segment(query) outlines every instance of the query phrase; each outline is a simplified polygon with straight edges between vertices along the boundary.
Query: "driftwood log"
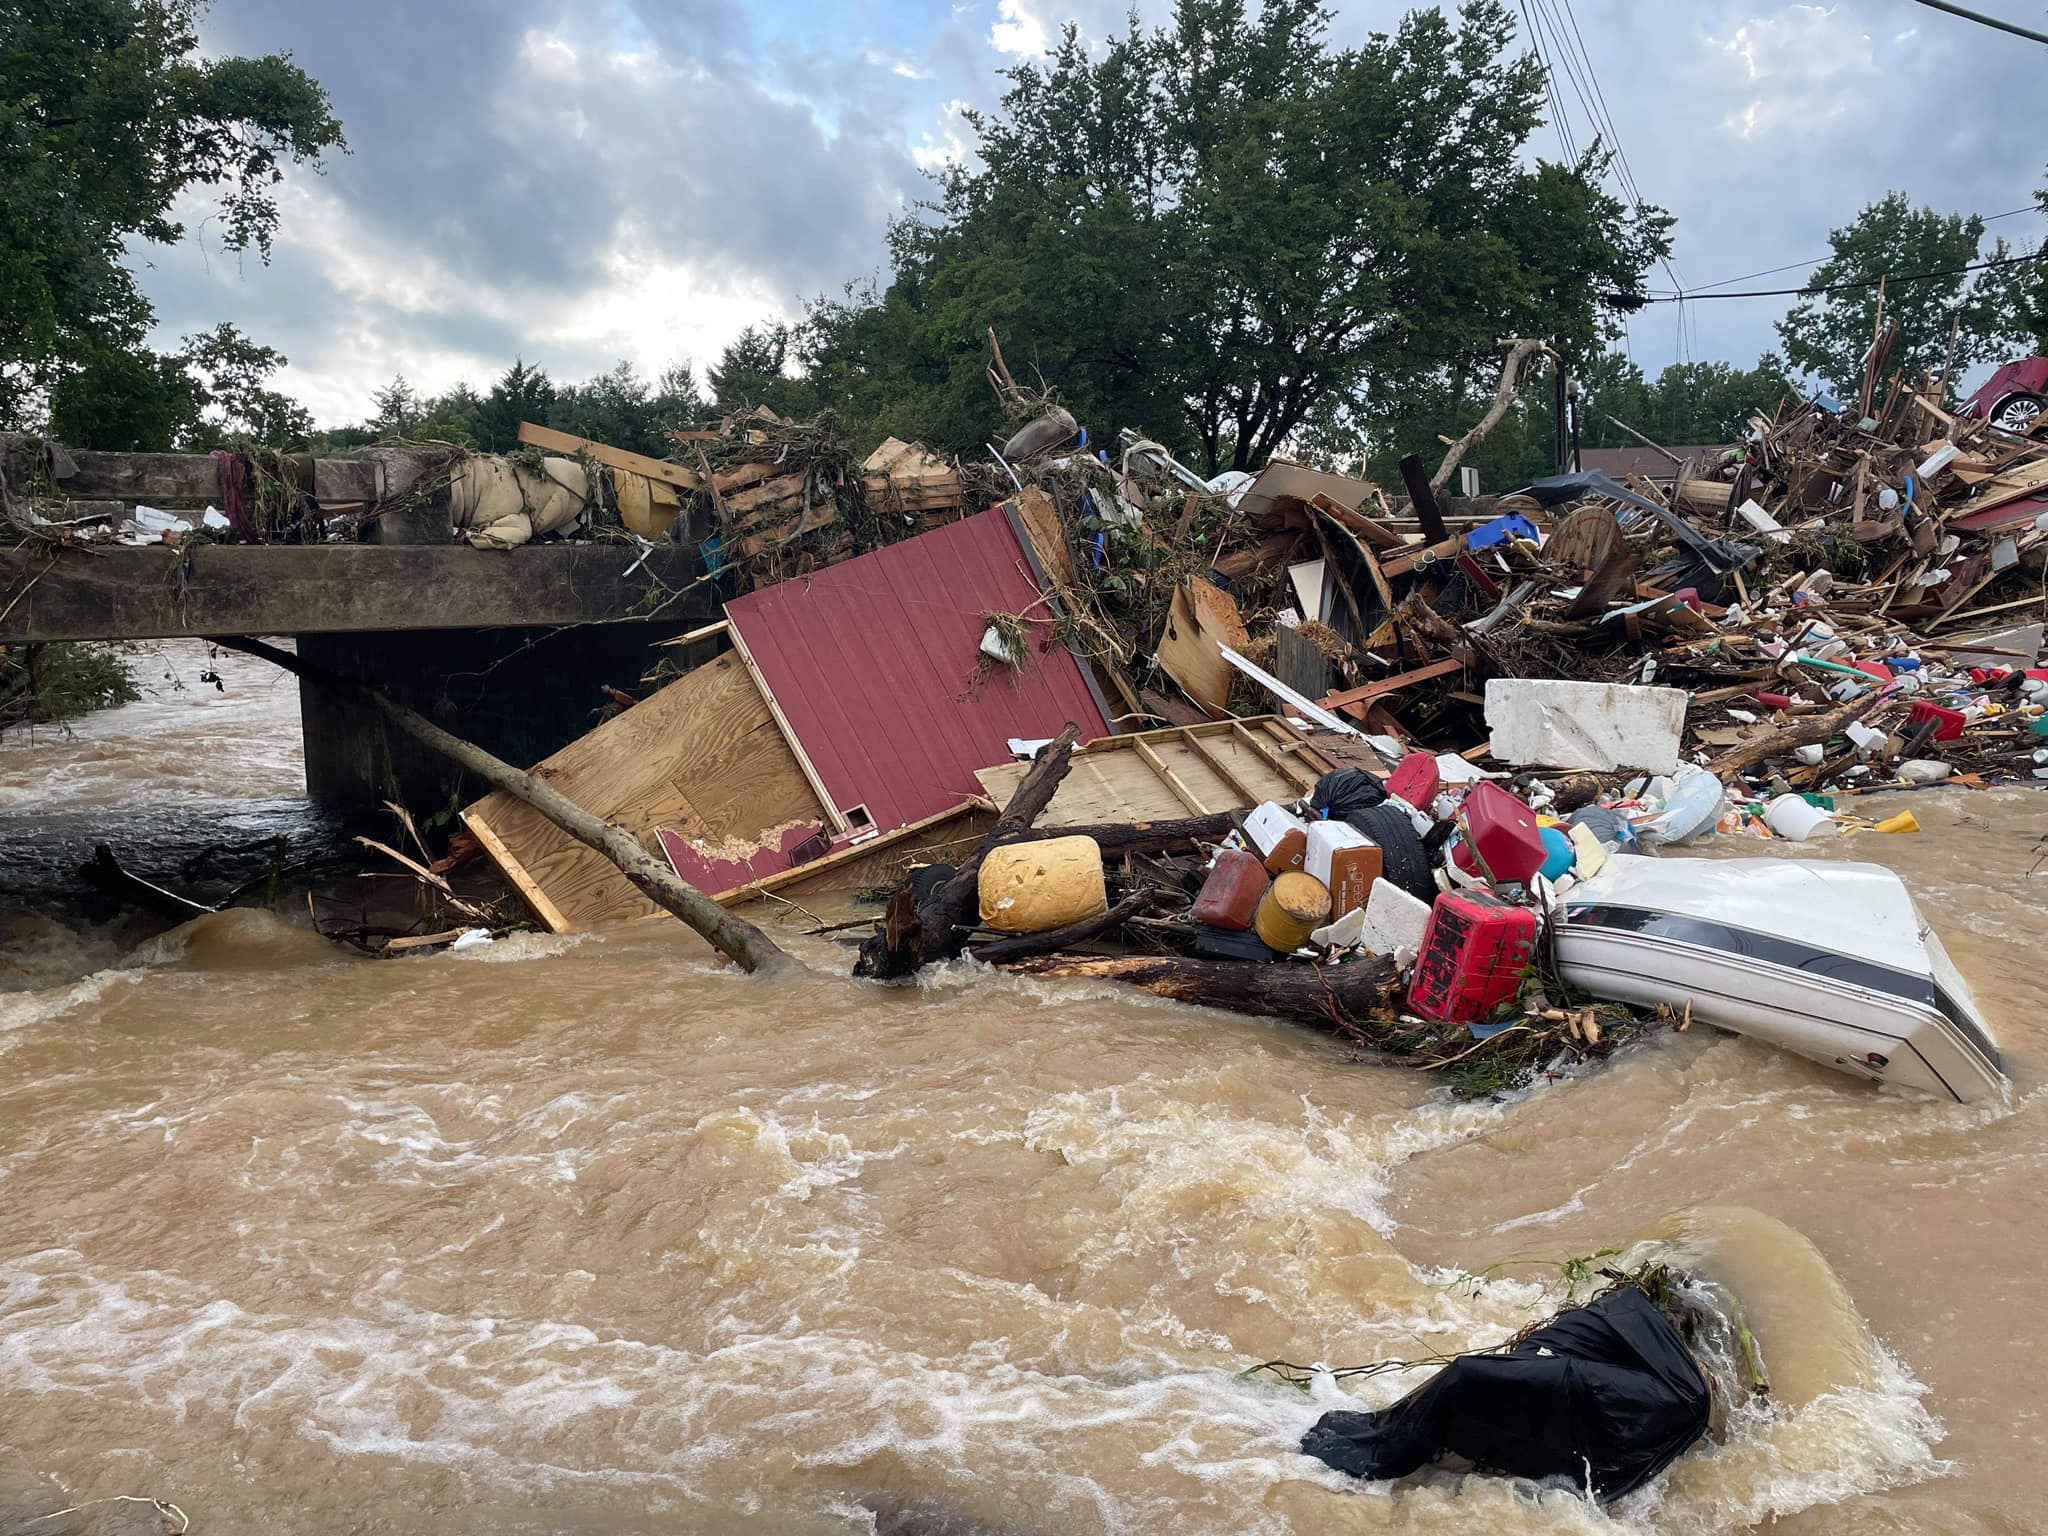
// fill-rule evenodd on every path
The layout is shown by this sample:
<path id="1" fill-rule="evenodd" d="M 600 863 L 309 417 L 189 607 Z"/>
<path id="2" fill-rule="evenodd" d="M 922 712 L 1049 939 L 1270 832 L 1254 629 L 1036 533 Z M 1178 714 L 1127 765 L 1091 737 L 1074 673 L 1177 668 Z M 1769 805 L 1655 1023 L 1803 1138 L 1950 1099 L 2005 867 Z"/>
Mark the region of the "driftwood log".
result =
<path id="1" fill-rule="evenodd" d="M 1321 1027 L 1372 1045 L 1402 1008 L 1400 975 L 1390 960 L 1358 958 L 1331 965 L 1290 962 L 1267 963 L 1160 956 L 1104 956 L 1058 953 L 1006 963 L 1005 967 L 1022 974 L 1117 981 L 1175 1001 L 1288 1020 Z"/>
<path id="2" fill-rule="evenodd" d="M 1726 752 L 1708 764 L 1709 770 L 1725 782 L 1734 775 L 1801 746 L 1823 743 L 1852 723 L 1873 712 L 1886 696 L 1880 691 L 1873 691 L 1823 713 L 1802 718 L 1767 735 Z"/>
<path id="3" fill-rule="evenodd" d="M 308 678 L 367 703 L 423 744 L 526 803 L 563 830 L 610 860 L 638 890 L 700 934 L 718 951 L 750 974 L 772 973 L 795 967 L 795 962 L 760 929 L 722 907 L 655 859 L 633 834 L 590 813 L 542 779 L 509 764 L 362 683 L 300 660 L 296 655 L 249 638 L 220 638 L 209 642 L 266 660 L 302 678 Z"/>

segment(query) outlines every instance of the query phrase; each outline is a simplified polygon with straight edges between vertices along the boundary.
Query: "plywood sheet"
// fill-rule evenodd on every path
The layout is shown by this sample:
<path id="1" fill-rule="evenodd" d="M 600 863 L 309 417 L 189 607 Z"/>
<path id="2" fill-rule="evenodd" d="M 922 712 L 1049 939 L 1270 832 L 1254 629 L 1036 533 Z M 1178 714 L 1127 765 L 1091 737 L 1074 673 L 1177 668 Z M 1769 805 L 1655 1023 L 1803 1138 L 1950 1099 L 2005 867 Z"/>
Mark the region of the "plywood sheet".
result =
<path id="1" fill-rule="evenodd" d="M 650 841 L 656 827 L 674 828 L 706 861 L 693 882 L 712 892 L 742 884 L 762 847 L 781 847 L 793 827 L 817 828 L 825 813 L 739 656 L 727 652 L 549 757 L 535 771 L 584 808 Z M 588 928 L 631 919 L 655 910 L 605 858 L 577 842 L 523 803 L 500 791 L 481 800 L 464 814 L 489 828 L 518 873 L 541 888 L 568 928 Z"/>
<path id="2" fill-rule="evenodd" d="M 1076 750 L 1069 773 L 1038 825 L 1050 827 L 1186 817 L 1190 815 L 1247 809 L 1264 800 L 1293 801 L 1302 788 L 1276 769 L 1244 733 L 1224 723 L 1105 738 Z M 977 771 L 984 790 L 999 805 L 1007 804 L 1029 765 L 1009 762 Z M 1190 805 L 1173 781 L 1198 803 Z"/>

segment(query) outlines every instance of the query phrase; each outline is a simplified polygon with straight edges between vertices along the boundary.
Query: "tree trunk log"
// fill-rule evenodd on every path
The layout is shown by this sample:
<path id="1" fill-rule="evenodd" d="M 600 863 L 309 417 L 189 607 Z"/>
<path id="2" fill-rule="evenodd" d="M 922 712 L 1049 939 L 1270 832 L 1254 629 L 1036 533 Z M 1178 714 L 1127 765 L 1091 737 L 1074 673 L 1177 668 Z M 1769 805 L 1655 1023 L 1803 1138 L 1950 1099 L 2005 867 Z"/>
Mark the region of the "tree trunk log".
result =
<path id="1" fill-rule="evenodd" d="M 889 981 L 908 976 L 926 964 L 956 957 L 965 947 L 965 935 L 979 920 L 978 873 L 984 858 L 998 847 L 1032 838 L 1032 824 L 1044 811 L 1068 772 L 1079 728 L 1070 723 L 1054 741 L 1041 750 L 987 837 L 957 868 L 955 874 L 916 907 L 916 923 L 909 922 L 904 887 L 892 898 L 884 924 L 862 944 L 854 975 Z"/>
<path id="2" fill-rule="evenodd" d="M 1529 358 L 1549 350 L 1541 340 L 1517 339 L 1509 343 L 1509 352 L 1503 366 L 1501 381 L 1494 401 L 1479 422 L 1450 447 L 1435 474 L 1428 483 L 1432 490 L 1440 491 L 1447 485 L 1466 452 L 1486 436 L 1506 414 L 1515 399 L 1520 369 Z"/>
<path id="3" fill-rule="evenodd" d="M 1176 1001 L 1316 1025 L 1368 1044 L 1378 1044 L 1402 1008 L 1399 975 L 1390 960 L 1355 959 L 1331 965 L 1278 961 L 1267 963 L 1160 956 L 1101 956 L 1053 954 L 1006 964 L 1004 968 L 1028 975 L 1115 980 Z"/>
<path id="4" fill-rule="evenodd" d="M 294 674 L 356 697 L 377 710 L 409 734 L 492 785 L 525 802 L 577 840 L 611 860 L 638 890 L 703 936 L 716 949 L 748 973 L 767 974 L 791 968 L 795 962 L 760 929 L 729 912 L 657 861 L 633 835 L 585 810 L 541 778 L 514 767 L 364 684 L 302 661 L 295 655 L 248 638 L 220 638 L 209 642 L 264 659 Z"/>
<path id="5" fill-rule="evenodd" d="M 1871 713 L 1884 698 L 1875 688 L 1871 692 L 1825 713 L 1804 718 L 1761 739 L 1730 750 L 1711 762 L 1708 769 L 1724 781 L 1775 756 L 1789 752 L 1800 746 L 1822 743 L 1848 725 Z"/>
<path id="6" fill-rule="evenodd" d="M 1193 851 L 1199 843 L 1216 843 L 1228 835 L 1236 825 L 1231 813 L 1223 812 L 1205 816 L 1120 823 L 1072 825 L 1046 828 L 1032 827 L 1013 840 L 1019 842 L 1070 836 L 1088 836 L 1097 842 L 1107 861 L 1129 854 L 1154 855 Z"/>
<path id="7" fill-rule="evenodd" d="M 1005 964 L 1032 956 L 1053 953 L 1089 940 L 1152 908 L 1158 902 L 1158 893 L 1148 889 L 1135 892 L 1104 912 L 1058 929 L 1036 934 L 1019 935 L 983 943 L 968 952 L 975 958 L 992 964 Z"/>

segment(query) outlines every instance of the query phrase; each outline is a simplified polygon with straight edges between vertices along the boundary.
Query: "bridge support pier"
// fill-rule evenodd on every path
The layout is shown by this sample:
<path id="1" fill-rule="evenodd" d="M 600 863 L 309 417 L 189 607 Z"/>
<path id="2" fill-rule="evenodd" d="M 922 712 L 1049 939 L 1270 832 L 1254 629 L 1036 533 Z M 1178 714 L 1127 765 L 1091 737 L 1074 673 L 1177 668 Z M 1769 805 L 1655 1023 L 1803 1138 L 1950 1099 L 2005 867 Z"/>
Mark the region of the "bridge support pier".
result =
<path id="1" fill-rule="evenodd" d="M 518 767 L 529 766 L 593 727 L 606 703 L 602 684 L 636 694 L 645 692 L 641 679 L 660 659 L 653 643 L 692 627 L 687 622 L 629 622 L 558 628 L 444 629 L 298 636 L 298 653 L 309 663 L 372 686 Z M 300 685 L 308 796 L 335 807 L 359 807 L 395 799 L 423 820 L 468 802 L 486 789 L 368 709 L 308 679 Z"/>

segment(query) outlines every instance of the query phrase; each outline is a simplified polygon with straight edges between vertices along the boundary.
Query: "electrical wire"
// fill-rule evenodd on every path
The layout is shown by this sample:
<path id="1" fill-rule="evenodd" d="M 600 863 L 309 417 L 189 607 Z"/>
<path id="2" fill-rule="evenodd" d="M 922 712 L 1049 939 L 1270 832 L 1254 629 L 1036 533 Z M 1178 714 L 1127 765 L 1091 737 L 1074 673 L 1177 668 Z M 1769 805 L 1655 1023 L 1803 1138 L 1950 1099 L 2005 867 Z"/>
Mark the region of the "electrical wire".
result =
<path id="1" fill-rule="evenodd" d="M 1685 296 L 1699 296 L 1730 284 L 1818 265 L 1834 258 L 1832 254 L 1750 273 L 1685 290 Z M 1984 217 L 1986 223 L 2023 214 L 2048 211 L 2031 204 L 2024 207 Z M 1657 297 L 1674 298 L 1681 296 L 1675 292 L 1668 295 L 1657 295 Z"/>
<path id="2" fill-rule="evenodd" d="M 2048 45 L 2048 35 L 1970 10 L 1946 0 L 1915 0 L 1919 4 L 2011 34 Z"/>
<path id="3" fill-rule="evenodd" d="M 1647 304 L 1700 302 L 1707 300 L 1776 297 L 1808 297 L 1877 287 L 1881 283 L 1893 287 L 1960 276 L 1986 270 L 2048 260 L 2048 247 L 2036 252 L 1980 262 L 1961 267 L 1925 273 L 1856 280 L 1819 286 L 1731 292 L 1700 292 L 1649 296 L 1635 302 L 1625 295 L 1611 294 L 1605 296 L 1610 302 Z"/>

